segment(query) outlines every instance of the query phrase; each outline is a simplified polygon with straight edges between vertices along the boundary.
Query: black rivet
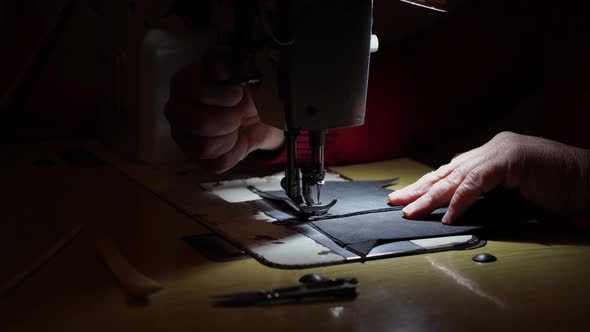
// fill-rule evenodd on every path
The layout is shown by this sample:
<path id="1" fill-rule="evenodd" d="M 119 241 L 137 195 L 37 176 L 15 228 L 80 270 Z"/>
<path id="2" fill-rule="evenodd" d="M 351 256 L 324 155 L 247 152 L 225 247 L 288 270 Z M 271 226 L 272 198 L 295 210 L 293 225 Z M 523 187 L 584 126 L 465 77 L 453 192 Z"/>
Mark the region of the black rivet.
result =
<path id="1" fill-rule="evenodd" d="M 318 274 L 305 274 L 307 275 L 303 275 L 299 280 L 300 283 L 306 284 L 310 284 L 320 282 L 325 280 L 325 278 Z"/>
<path id="2" fill-rule="evenodd" d="M 497 260 L 498 259 L 494 256 L 488 253 L 482 253 L 472 257 L 473 261 L 483 263 L 493 262 Z"/>

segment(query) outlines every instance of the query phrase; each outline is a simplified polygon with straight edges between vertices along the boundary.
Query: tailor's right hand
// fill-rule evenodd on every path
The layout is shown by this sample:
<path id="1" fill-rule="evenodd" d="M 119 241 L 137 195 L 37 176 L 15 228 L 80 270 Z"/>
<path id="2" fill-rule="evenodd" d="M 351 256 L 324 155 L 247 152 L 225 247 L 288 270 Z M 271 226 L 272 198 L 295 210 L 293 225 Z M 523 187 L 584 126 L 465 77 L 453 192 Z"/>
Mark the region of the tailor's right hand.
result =
<path id="1" fill-rule="evenodd" d="M 259 117 L 251 96 L 247 89 L 239 85 L 231 85 L 226 82 L 231 78 L 228 63 L 228 53 L 216 50 L 211 50 L 206 53 L 200 66 L 192 64 L 182 69 L 172 77 L 170 96 L 165 109 L 166 117 L 170 123 L 172 136 L 187 157 L 206 169 L 216 173 L 222 173 L 233 167 L 250 153 L 256 150 L 274 150 L 281 147 L 284 139 L 282 130 L 263 124 Z"/>

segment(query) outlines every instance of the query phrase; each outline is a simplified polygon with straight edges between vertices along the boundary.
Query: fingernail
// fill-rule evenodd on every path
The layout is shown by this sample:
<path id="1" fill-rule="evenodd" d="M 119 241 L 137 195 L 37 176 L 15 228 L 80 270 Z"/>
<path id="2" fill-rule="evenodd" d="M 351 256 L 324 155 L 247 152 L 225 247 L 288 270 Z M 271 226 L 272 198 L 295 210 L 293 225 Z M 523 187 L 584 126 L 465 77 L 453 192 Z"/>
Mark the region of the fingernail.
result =
<path id="1" fill-rule="evenodd" d="M 396 191 L 397 192 L 393 192 L 388 195 L 389 202 L 395 205 L 401 205 L 399 203 L 402 198 L 401 194 L 400 193 Z"/>
<path id="2" fill-rule="evenodd" d="M 442 222 L 443 224 L 450 225 L 452 221 L 451 215 L 450 215 L 448 211 L 443 215 Z"/>
<path id="3" fill-rule="evenodd" d="M 388 202 L 393 204 L 393 200 L 394 201 L 396 197 L 391 194 L 389 194 L 388 197 Z"/>
<path id="4" fill-rule="evenodd" d="M 403 212 L 404 217 L 406 217 L 410 215 L 414 212 L 415 208 L 414 207 L 414 203 L 408 205 L 402 209 L 402 214 Z"/>

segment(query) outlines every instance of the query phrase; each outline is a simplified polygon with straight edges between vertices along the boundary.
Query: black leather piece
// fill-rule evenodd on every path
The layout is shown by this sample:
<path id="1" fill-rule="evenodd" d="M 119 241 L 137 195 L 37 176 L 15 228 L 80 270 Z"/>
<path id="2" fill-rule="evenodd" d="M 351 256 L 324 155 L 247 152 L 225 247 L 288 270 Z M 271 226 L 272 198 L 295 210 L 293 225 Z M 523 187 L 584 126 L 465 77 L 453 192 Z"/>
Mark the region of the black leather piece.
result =
<path id="1" fill-rule="evenodd" d="M 415 239 L 468 234 L 473 234 L 488 224 L 496 225 L 501 224 L 512 225 L 530 220 L 532 214 L 528 206 L 516 192 L 495 192 L 484 195 L 455 226 L 445 225 L 440 222 L 447 208 L 437 209 L 427 216 L 418 220 L 408 220 L 403 217 L 400 206 L 390 206 L 387 201 L 387 194 L 392 192 L 380 186 L 390 181 L 351 181 L 349 182 L 327 182 L 321 192 L 326 201 L 338 198 L 338 203 L 324 216 L 301 220 L 289 206 L 281 201 L 287 197 L 283 191 L 267 192 L 278 199 L 264 199 L 250 203 L 267 214 L 282 222 L 309 222 L 317 229 L 343 247 L 351 249 L 360 255 L 367 255 L 373 247 L 385 243 Z"/>
<path id="2" fill-rule="evenodd" d="M 403 217 L 401 211 L 390 211 L 387 212 L 367 214 L 341 218 L 320 220 L 311 222 L 314 226 L 333 239 L 337 240 L 340 244 L 346 246 L 355 245 L 357 253 L 365 255 L 369 252 L 372 247 L 366 246 L 360 246 L 365 249 L 361 252 L 358 248 L 358 244 L 364 243 L 371 240 L 378 242 L 388 242 L 457 235 L 475 232 L 482 227 L 477 225 L 461 226 L 451 226 L 440 223 L 443 214 L 434 214 L 426 218 L 419 220 L 410 220 Z"/>
<path id="3" fill-rule="evenodd" d="M 398 210 L 402 207 L 394 207 L 389 205 L 387 199 L 387 195 L 393 191 L 381 187 L 390 184 L 393 180 L 383 180 L 381 181 L 358 181 L 336 182 L 326 182 L 321 191 L 321 199 L 322 203 L 327 203 L 335 199 L 339 201 L 330 209 L 326 215 L 305 218 L 309 220 L 319 220 L 329 218 L 333 218 L 350 215 Z M 283 201 L 288 199 L 284 191 L 271 191 L 265 192 L 276 199 L 268 199 L 269 197 L 265 196 L 264 202 L 254 201 L 249 203 L 279 221 L 298 220 L 302 219 L 298 212 L 291 208 Z"/>

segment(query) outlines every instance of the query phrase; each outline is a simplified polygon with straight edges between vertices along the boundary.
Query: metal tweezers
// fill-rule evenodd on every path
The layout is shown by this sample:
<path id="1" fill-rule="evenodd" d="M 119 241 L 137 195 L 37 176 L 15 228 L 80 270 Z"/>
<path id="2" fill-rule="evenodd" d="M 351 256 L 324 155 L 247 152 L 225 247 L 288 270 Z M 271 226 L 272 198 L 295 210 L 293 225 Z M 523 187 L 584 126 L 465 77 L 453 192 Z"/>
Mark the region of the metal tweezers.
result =
<path id="1" fill-rule="evenodd" d="M 293 301 L 301 301 L 305 299 L 322 300 L 347 299 L 352 299 L 358 295 L 357 285 L 359 284 L 357 278 L 341 278 L 333 279 L 325 278 L 317 274 L 308 274 L 299 279 L 301 285 L 291 287 L 266 290 L 255 292 L 246 292 L 213 296 L 211 298 L 214 306 L 250 306 L 264 304 L 279 303 Z"/>

